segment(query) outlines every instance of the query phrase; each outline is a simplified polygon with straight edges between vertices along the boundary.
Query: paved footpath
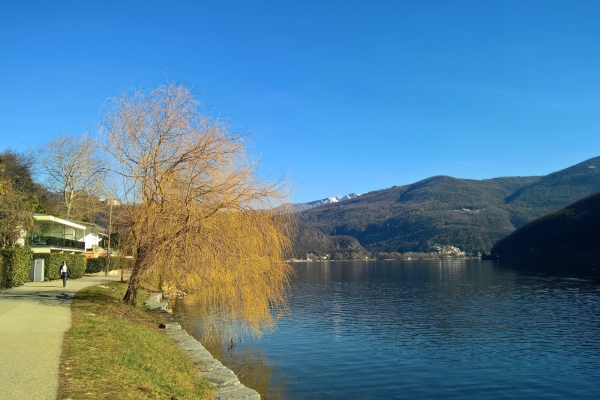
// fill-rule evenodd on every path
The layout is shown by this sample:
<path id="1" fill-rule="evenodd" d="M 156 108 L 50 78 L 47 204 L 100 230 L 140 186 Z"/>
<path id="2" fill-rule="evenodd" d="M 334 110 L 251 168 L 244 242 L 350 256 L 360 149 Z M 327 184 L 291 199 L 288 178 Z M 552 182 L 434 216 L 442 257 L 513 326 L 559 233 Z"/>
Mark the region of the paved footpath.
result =
<path id="1" fill-rule="evenodd" d="M 66 287 L 62 288 L 62 280 L 47 282 L 30 282 L 23 286 L 0 291 L 0 399 L 15 400 L 53 400 L 57 398 L 59 365 L 64 334 L 71 326 L 71 315 L 70 306 L 75 293 L 88 286 L 120 280 L 120 276 L 86 276 L 82 278 L 68 281 Z"/>

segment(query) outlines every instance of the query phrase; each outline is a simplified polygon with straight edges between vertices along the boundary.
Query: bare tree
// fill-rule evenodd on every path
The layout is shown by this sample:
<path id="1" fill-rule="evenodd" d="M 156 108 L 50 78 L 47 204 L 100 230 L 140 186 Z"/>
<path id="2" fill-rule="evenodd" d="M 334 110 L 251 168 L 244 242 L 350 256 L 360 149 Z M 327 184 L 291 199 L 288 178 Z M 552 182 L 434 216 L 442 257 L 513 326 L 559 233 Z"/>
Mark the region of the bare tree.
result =
<path id="1" fill-rule="evenodd" d="M 44 182 L 51 191 L 61 195 L 61 214 L 68 218 L 75 217 L 78 210 L 80 218 L 86 206 L 90 204 L 90 194 L 92 194 L 98 190 L 98 184 L 101 180 L 103 171 L 103 162 L 100 156 L 98 144 L 95 140 L 89 137 L 87 133 L 80 137 L 71 136 L 63 132 L 55 139 L 37 148 L 38 157 L 37 164 L 44 178 Z M 97 203 L 97 198 L 93 196 L 96 201 L 91 204 Z"/>
<path id="2" fill-rule="evenodd" d="M 256 177 L 256 165 L 246 157 L 246 136 L 230 132 L 225 122 L 209 118 L 203 113 L 198 102 L 186 87 L 170 84 L 161 86 L 150 92 L 138 91 L 123 94 L 106 102 L 102 122 L 108 152 L 113 156 L 115 163 L 114 171 L 121 177 L 123 185 L 119 191 L 123 202 L 119 214 L 129 231 L 131 253 L 135 261 L 124 300 L 134 306 L 140 280 L 146 277 L 156 277 L 171 286 L 183 289 L 198 289 L 198 302 L 207 312 L 218 309 L 233 322 L 242 322 L 255 331 L 272 321 L 272 312 L 285 307 L 285 294 L 291 269 L 284 259 L 291 246 L 290 236 L 293 225 L 289 214 L 275 212 L 274 206 L 282 202 L 278 184 L 267 184 Z"/>

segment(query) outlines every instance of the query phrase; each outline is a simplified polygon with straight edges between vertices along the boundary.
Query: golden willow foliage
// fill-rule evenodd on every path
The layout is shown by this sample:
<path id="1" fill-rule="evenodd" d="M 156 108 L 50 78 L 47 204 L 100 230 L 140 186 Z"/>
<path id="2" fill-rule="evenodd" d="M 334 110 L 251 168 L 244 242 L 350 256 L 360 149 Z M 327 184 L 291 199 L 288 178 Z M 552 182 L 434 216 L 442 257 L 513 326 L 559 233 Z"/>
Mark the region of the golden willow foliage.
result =
<path id="1" fill-rule="evenodd" d="M 210 118 L 201 112 L 198 102 L 186 87 L 170 84 L 156 88 L 151 92 L 135 91 L 107 101 L 102 122 L 108 151 L 115 160 L 115 171 L 121 179 L 122 206 L 119 214 L 128 230 L 128 248 L 135 261 L 125 301 L 134 305 L 140 279 L 154 277 L 172 287 L 197 290 L 198 306 L 207 314 L 217 312 L 231 322 L 240 322 L 252 331 L 259 332 L 260 327 L 273 323 L 273 314 L 286 309 L 285 297 L 291 269 L 284 261 L 291 249 L 291 231 L 294 225 L 290 214 L 274 212 L 274 208 L 283 201 L 279 185 L 266 183 L 257 178 L 254 165 L 246 157 L 245 136 L 228 131 L 226 123 Z"/>

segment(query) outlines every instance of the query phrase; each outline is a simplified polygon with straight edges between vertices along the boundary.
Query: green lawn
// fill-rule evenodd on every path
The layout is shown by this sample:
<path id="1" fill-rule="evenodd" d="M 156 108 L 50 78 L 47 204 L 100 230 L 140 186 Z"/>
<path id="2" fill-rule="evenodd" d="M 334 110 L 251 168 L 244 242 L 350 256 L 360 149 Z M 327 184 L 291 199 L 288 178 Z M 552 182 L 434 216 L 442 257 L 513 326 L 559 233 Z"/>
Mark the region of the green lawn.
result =
<path id="1" fill-rule="evenodd" d="M 158 330 L 158 322 L 153 314 L 147 312 L 140 307 L 136 308 L 126 305 L 121 300 L 126 288 L 126 284 L 116 282 L 107 285 L 90 287 L 78 292 L 72 304 L 73 326 L 66 334 L 64 344 L 60 373 L 59 399 L 203 399 L 214 398 L 214 392 L 209 383 L 195 375 L 195 367 L 174 344 L 169 338 Z M 140 293 L 140 298 L 146 294 Z"/>

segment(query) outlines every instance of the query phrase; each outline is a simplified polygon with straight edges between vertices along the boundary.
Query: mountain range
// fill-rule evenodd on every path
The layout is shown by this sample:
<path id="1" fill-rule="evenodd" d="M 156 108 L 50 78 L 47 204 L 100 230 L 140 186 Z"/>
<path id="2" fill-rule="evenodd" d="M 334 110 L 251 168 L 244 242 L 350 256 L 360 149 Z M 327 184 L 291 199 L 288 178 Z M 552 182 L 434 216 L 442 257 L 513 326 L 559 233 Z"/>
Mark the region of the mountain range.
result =
<path id="1" fill-rule="evenodd" d="M 299 212 L 303 211 L 325 204 L 330 204 L 352 199 L 361 195 L 354 193 L 350 193 L 343 196 L 331 197 L 323 199 L 310 202 L 302 203 L 298 203 L 292 204 L 292 208 L 293 212 Z"/>
<path id="2" fill-rule="evenodd" d="M 409 185 L 398 186 L 366 193 L 343 201 L 304 203 L 314 205 L 298 213 L 299 225 L 298 239 L 303 236 L 302 229 L 315 229 L 327 236 L 343 235 L 356 239 L 361 246 L 372 252 L 427 252 L 437 245 L 454 245 L 468 252 L 489 252 L 495 243 L 529 221 L 574 202 L 600 189 L 600 157 L 596 157 L 573 166 L 545 176 L 504 177 L 481 180 L 461 179 L 448 176 L 434 176 Z M 295 240 L 306 251 L 311 245 Z"/>

